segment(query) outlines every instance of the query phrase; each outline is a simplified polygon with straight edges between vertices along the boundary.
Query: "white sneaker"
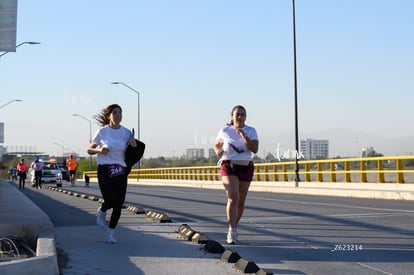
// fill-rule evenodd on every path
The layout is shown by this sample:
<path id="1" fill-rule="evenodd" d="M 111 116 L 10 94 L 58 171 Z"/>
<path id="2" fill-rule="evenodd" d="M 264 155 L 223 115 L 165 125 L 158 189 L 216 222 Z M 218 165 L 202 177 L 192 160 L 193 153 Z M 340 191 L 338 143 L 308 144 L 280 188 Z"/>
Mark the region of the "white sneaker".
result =
<path id="1" fill-rule="evenodd" d="M 238 236 L 237 229 L 235 228 L 229 228 L 229 230 L 227 236 L 227 244 L 236 244 L 238 241 Z"/>
<path id="2" fill-rule="evenodd" d="M 114 230 L 109 228 L 108 227 L 107 233 L 107 237 L 106 242 L 109 244 L 113 244 L 117 243 L 117 242 L 113 235 Z"/>
<path id="3" fill-rule="evenodd" d="M 97 218 L 96 222 L 98 227 L 103 228 L 106 226 L 106 212 L 101 211 L 101 207 L 99 207 L 97 211 Z"/>

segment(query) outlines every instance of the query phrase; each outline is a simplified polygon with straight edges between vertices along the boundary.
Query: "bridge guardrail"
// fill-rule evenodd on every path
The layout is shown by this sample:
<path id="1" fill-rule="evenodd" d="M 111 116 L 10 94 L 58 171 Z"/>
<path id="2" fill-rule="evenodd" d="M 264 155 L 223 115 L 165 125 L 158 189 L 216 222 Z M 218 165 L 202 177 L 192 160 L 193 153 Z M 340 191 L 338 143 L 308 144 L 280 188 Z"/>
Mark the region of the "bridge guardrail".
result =
<path id="1" fill-rule="evenodd" d="M 356 182 L 399 183 L 414 182 L 414 156 L 389 156 L 385 157 L 357 158 L 326 159 L 322 160 L 298 160 L 300 180 L 306 182 Z M 130 178 L 169 180 L 185 180 L 216 181 L 220 180 L 220 167 L 216 166 L 197 166 L 193 167 L 179 167 L 157 168 L 133 169 L 129 175 Z M 254 181 L 271 182 L 283 182 L 294 181 L 295 175 L 295 161 L 289 161 L 285 162 L 263 163 L 255 163 L 255 170 Z M 88 171 L 83 173 L 91 178 L 97 178 L 97 171 Z"/>

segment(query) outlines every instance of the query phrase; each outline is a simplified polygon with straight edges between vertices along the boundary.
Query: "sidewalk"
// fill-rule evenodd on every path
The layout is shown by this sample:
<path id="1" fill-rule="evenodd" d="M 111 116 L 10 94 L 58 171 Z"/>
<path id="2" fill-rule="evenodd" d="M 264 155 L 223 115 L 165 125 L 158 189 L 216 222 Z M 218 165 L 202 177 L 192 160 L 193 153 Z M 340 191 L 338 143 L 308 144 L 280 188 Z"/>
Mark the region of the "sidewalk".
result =
<path id="1" fill-rule="evenodd" d="M 177 233 L 180 225 L 172 223 L 157 223 L 148 219 L 145 215 L 138 215 L 126 210 L 122 214 L 115 236 L 118 242 L 114 245 L 107 244 L 104 240 L 105 229 L 100 229 L 96 225 L 78 226 L 66 226 L 53 229 L 53 225 L 45 213 L 30 201 L 15 185 L 5 181 L 0 181 L 0 190 L 0 218 L 2 222 L 0 228 L 0 236 L 16 234 L 14 230 L 23 224 L 36 230 L 36 234 L 45 233 L 52 234 L 54 241 L 52 247 L 48 246 L 50 256 L 49 263 L 53 267 L 46 268 L 45 262 L 40 260 L 40 255 L 33 258 L 8 262 L 0 262 L 0 274 L 58 274 L 56 247 L 64 250 L 64 256 L 69 260 L 63 268 L 63 274 L 203 274 L 207 271 L 211 274 L 241 274 L 234 269 L 234 265 L 219 261 L 220 255 L 206 252 L 202 245 L 179 239 Z M 98 203 L 86 199 L 78 198 L 50 190 L 39 190 L 36 192 L 51 192 L 55 198 L 65 203 L 73 203 L 78 208 L 95 217 Z"/>
<path id="2" fill-rule="evenodd" d="M 58 266 L 53 234 L 54 230 L 54 226 L 47 215 L 39 208 L 18 189 L 15 184 L 7 181 L 0 180 L 0 238 L 4 238 L 10 236 L 15 236 L 28 239 L 27 242 L 32 242 L 37 243 L 36 257 L 32 258 L 15 260 L 13 261 L 0 262 L 0 274 L 58 274 Z"/>

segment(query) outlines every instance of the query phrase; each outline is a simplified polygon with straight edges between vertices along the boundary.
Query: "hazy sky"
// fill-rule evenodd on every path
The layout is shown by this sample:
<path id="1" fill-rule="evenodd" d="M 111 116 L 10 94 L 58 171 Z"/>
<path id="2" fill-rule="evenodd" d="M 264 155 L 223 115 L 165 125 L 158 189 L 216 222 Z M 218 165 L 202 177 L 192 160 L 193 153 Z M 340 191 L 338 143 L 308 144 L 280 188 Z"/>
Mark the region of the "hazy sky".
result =
<path id="1" fill-rule="evenodd" d="M 294 149 L 294 114 L 292 0 L 155 0 L 89 1 L 19 0 L 18 10 L 17 43 L 25 41 L 39 41 L 41 45 L 23 45 L 14 53 L 9 53 L 0 58 L 0 106 L 12 99 L 23 99 L 0 109 L 0 121 L 5 123 L 5 146 L 55 154 L 70 150 L 85 155 L 89 140 L 89 122 L 71 114 L 77 113 L 92 120 L 92 133 L 99 129 L 92 116 L 108 105 L 116 102 L 123 107 L 124 119 L 122 124 L 129 128 L 138 128 L 138 95 L 122 85 L 110 85 L 114 81 L 121 81 L 140 92 L 140 137 L 147 145 L 146 157 L 183 155 L 186 148 L 210 148 L 219 129 L 229 120 L 231 108 L 238 104 L 245 105 L 248 115 L 247 124 L 256 127 L 260 140 L 259 155 L 280 150 Z M 374 134 L 384 138 L 413 136 L 414 117 L 412 111 L 413 100 L 414 36 L 414 0 L 296 0 L 297 69 L 298 77 L 299 139 L 314 138 L 312 133 L 342 129 Z M 330 140 L 331 153 L 352 154 L 356 150 Z M 356 146 L 376 145 L 375 139 Z"/>

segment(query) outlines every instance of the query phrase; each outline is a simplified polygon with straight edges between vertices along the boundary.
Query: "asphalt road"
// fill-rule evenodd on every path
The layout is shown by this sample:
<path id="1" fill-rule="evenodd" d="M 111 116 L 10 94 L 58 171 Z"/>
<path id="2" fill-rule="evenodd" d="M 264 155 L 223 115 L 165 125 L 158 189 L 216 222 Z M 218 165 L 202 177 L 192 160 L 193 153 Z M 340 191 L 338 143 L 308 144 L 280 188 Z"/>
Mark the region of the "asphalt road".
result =
<path id="1" fill-rule="evenodd" d="M 250 192 L 247 201 L 246 210 L 238 229 L 241 243 L 232 249 L 236 252 L 275 274 L 414 274 L 414 203 L 405 201 L 381 200 L 315 196 L 308 196 L 268 193 Z M 202 232 L 212 239 L 224 243 L 227 227 L 225 213 L 226 196 L 223 190 L 216 190 L 170 187 L 129 185 L 126 204 L 139 206 L 147 210 L 153 210 L 167 214 L 176 223 L 187 223 L 195 230 Z M 48 214 L 55 226 L 84 225 L 93 225 L 94 219 L 77 212 L 73 207 L 53 199 L 54 192 L 47 190 L 40 192 L 25 192 L 33 201 Z M 101 196 L 99 190 L 93 182 L 89 188 L 81 186 L 71 187 L 64 183 L 64 189 Z"/>

